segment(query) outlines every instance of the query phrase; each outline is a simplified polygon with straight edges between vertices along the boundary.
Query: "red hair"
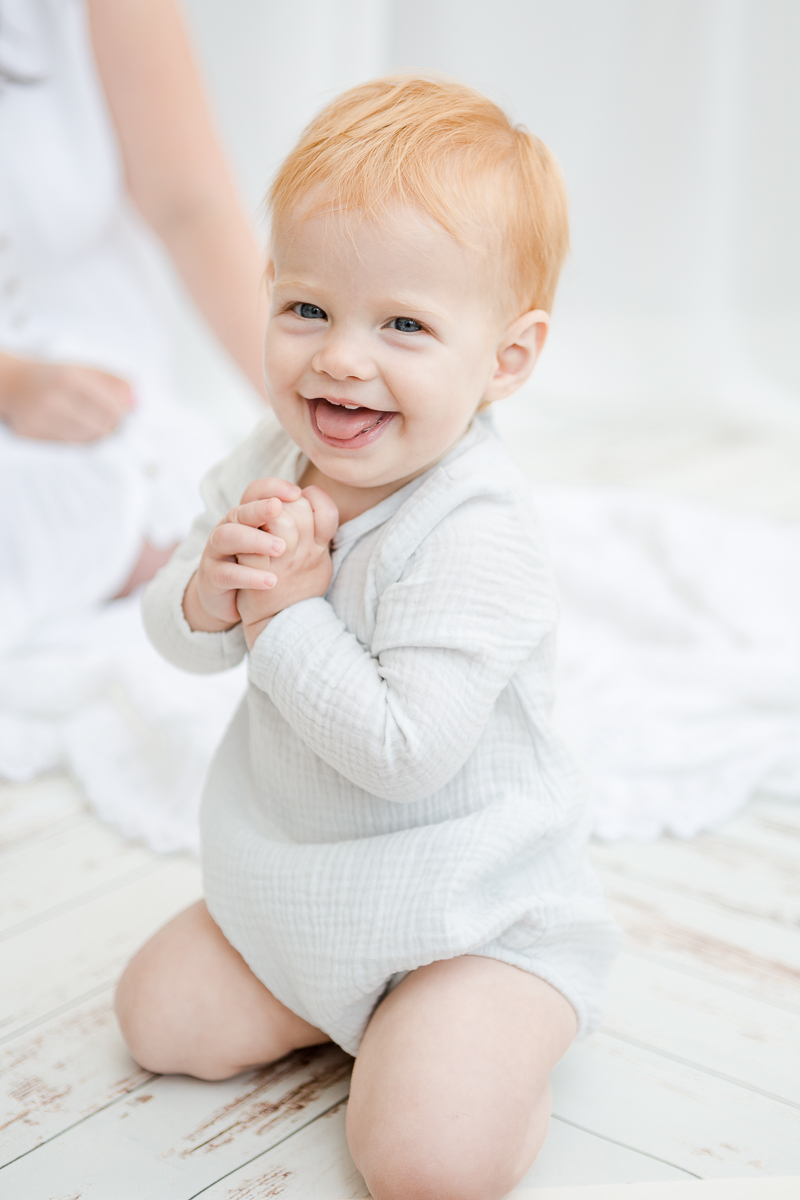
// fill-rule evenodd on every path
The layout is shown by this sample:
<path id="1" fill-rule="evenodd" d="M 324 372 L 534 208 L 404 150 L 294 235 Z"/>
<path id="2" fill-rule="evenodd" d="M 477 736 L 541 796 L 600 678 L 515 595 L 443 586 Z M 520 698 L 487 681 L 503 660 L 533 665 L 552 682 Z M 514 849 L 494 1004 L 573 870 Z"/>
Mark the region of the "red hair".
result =
<path id="1" fill-rule="evenodd" d="M 507 297 L 520 313 L 535 308 L 550 310 L 568 244 L 567 196 L 559 167 L 547 146 L 522 127 L 513 125 L 503 111 L 488 98 L 454 80 L 397 74 L 359 85 L 334 100 L 308 126 L 278 172 L 267 198 L 274 230 L 294 220 L 328 211 L 357 210 L 378 221 L 397 202 L 425 211 L 459 241 L 492 254 Z"/>

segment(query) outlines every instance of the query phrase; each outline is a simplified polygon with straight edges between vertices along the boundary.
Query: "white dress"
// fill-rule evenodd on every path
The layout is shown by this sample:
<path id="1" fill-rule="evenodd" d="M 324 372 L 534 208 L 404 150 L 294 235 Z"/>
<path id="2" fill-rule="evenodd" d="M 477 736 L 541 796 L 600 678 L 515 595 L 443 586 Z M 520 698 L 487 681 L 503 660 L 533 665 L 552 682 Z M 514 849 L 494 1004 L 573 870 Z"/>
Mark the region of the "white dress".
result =
<path id="1" fill-rule="evenodd" d="M 210 912 L 259 978 L 283 1003 L 355 1054 L 372 1010 L 386 988 L 419 965 L 468 953 L 493 957 L 534 973 L 558 988 L 574 1005 L 582 1033 L 598 1025 L 604 985 L 618 937 L 586 857 L 587 811 L 584 782 L 551 722 L 557 600 L 524 476 L 513 465 L 487 418 L 480 418 L 442 463 L 338 530 L 333 541 L 334 578 L 326 596 L 295 604 L 272 619 L 249 654 L 249 689 L 210 768 L 201 814 L 205 892 Z M 203 482 L 206 511 L 195 523 L 191 535 L 144 594 L 145 625 L 157 648 L 179 667 L 200 673 L 226 670 L 246 654 L 241 625 L 219 634 L 191 632 L 182 613 L 182 597 L 211 530 L 253 478 L 274 475 L 297 480 L 307 463 L 272 416 Z"/>
<path id="2" fill-rule="evenodd" d="M 213 435 L 206 425 L 174 401 L 146 235 L 127 206 L 119 152 L 92 57 L 83 0 L 4 0 L 0 25 L 0 68 L 28 82 L 0 81 L 0 350 L 53 362 L 75 362 L 107 369 L 132 381 L 138 407 L 114 435 L 87 446 L 19 438 L 0 422 L 0 647 L 17 643 L 21 633 L 42 618 L 112 596 L 130 574 L 145 537 L 158 546 L 168 545 L 184 533 L 197 505 L 196 479 L 214 458 Z"/>
<path id="3" fill-rule="evenodd" d="M 141 760 L 144 747 L 124 737 L 125 747 L 115 746 L 116 763 L 107 762 L 109 728 L 74 726 L 74 718 L 115 686 L 125 688 L 131 708 L 130 680 L 144 682 L 143 720 L 148 721 L 150 680 L 164 691 L 163 669 L 148 662 L 135 601 L 110 614 L 96 607 L 119 591 L 147 539 L 156 546 L 168 546 L 184 536 L 199 505 L 198 479 L 226 448 L 210 424 L 176 401 L 164 339 L 152 240 L 128 206 L 118 145 L 93 61 L 83 0 L 3 0 L 0 10 L 0 350 L 41 360 L 99 366 L 132 381 L 137 407 L 114 434 L 87 446 L 20 438 L 0 421 L 0 775 L 20 779 L 63 763 L 75 770 L 78 757 L 88 760 L 92 735 L 100 753 L 83 781 L 90 792 L 109 793 L 110 776 Z M 155 841 L 170 849 L 176 838 L 156 834 Z M 121 821 L 130 833 L 151 832 L 130 822 Z M 196 773 L 203 774 L 202 756 L 194 753 Z M 185 821 L 178 842 L 186 841 Z"/>

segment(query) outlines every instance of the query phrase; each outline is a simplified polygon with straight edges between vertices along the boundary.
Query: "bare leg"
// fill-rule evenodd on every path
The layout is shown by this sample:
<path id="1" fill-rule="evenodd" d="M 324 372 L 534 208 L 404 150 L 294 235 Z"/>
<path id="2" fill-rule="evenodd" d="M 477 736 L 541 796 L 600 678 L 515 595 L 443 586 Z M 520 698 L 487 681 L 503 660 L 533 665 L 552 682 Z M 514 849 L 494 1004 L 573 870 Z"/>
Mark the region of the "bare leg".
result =
<path id="1" fill-rule="evenodd" d="M 168 562 L 177 544 L 161 550 L 155 549 L 149 542 L 145 542 L 139 558 L 126 582 L 114 598 L 121 598 L 130 594 L 136 587 L 151 580 L 160 568 Z"/>
<path id="2" fill-rule="evenodd" d="M 128 965 L 117 988 L 116 1009 L 122 1033 L 134 1058 L 146 1069 L 160 1073 L 183 1073 L 210 1080 L 228 1078 L 248 1068 L 269 1063 L 298 1048 L 328 1041 L 327 1036 L 282 1005 L 258 980 L 209 915 L 202 900 L 174 918 L 143 947 Z"/>
<path id="3" fill-rule="evenodd" d="M 576 1013 L 562 995 L 540 979 L 512 966 L 479 956 L 465 956 L 414 970 L 378 1007 L 368 1027 L 355 1064 L 347 1120 L 348 1138 L 352 1154 L 376 1200 L 499 1200 L 516 1185 L 535 1160 L 546 1135 L 550 1117 L 549 1073 L 575 1037 Z"/>

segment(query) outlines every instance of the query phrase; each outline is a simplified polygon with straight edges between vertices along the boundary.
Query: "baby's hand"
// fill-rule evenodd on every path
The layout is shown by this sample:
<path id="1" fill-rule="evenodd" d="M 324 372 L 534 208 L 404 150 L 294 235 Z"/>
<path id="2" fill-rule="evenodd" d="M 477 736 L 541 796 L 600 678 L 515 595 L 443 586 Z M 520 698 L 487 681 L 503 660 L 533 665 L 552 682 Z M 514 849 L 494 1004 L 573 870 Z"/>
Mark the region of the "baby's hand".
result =
<path id="1" fill-rule="evenodd" d="M 197 571 L 187 587 L 183 602 L 185 616 L 192 630 L 214 632 L 230 628 L 241 620 L 236 601 L 238 589 L 246 588 L 258 595 L 275 587 L 278 578 L 269 569 L 271 560 L 285 551 L 284 540 L 263 528 L 268 521 L 279 518 L 283 502 L 296 502 L 301 495 L 300 487 L 280 479 L 264 479 L 249 485 L 242 498 L 241 504 L 230 510 L 210 534 Z M 248 565 L 237 560 L 238 555 L 257 557 L 257 565 Z"/>
<path id="2" fill-rule="evenodd" d="M 272 591 L 244 588 L 238 593 L 237 604 L 249 649 L 273 615 L 300 600 L 324 595 L 330 584 L 332 572 L 329 544 L 338 526 L 339 517 L 337 508 L 330 496 L 319 487 L 311 486 L 303 490 L 298 499 L 283 504 L 280 511 L 266 522 L 266 530 L 285 544 L 285 550 L 279 558 L 266 563 L 260 556 L 238 555 L 239 564 L 268 571 L 277 579 Z"/>

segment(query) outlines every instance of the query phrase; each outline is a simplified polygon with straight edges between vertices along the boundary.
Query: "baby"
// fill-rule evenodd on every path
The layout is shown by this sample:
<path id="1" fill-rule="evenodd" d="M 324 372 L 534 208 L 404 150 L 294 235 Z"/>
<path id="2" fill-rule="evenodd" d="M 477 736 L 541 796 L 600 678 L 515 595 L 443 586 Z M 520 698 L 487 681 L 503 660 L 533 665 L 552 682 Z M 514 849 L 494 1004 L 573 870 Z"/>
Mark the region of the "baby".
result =
<path id="1" fill-rule="evenodd" d="M 193 672 L 222 671 L 249 655 L 249 690 L 212 763 L 201 808 L 205 899 L 161 929 L 128 966 L 118 990 L 118 1014 L 132 1054 L 147 1069 L 221 1079 L 330 1038 L 356 1056 L 347 1119 L 349 1146 L 375 1200 L 491 1200 L 505 1195 L 531 1167 L 550 1121 L 548 1075 L 574 1037 L 594 1027 L 617 937 L 586 859 L 585 797 L 579 774 L 550 722 L 557 600 L 525 482 L 493 430 L 488 410 L 528 379 L 543 344 L 568 233 L 563 185 L 549 151 L 484 97 L 456 83 L 398 76 L 359 86 L 324 109 L 284 164 L 271 191 L 272 233 L 265 371 L 273 412 L 204 482 L 205 514 L 144 597 L 151 640 L 171 662 Z"/>

